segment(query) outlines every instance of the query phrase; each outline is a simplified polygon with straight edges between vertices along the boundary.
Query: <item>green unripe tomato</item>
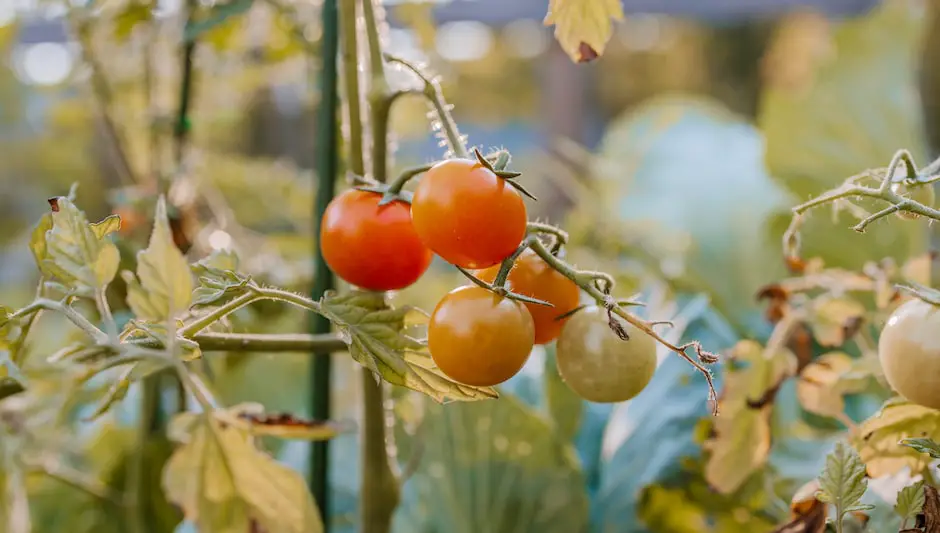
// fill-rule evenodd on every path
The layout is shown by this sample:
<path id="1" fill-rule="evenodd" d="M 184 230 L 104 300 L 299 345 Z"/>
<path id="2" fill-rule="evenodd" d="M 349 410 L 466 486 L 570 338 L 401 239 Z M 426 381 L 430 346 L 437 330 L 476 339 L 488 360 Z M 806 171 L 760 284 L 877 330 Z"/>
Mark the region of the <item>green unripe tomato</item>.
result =
<path id="1" fill-rule="evenodd" d="M 886 379 L 894 390 L 911 402 L 934 409 L 940 409 L 940 308 L 915 297 L 899 306 L 888 320 L 880 336 L 878 349 L 880 362 Z"/>
<path id="2" fill-rule="evenodd" d="M 611 403 L 629 400 L 641 392 L 651 380 L 657 365 L 656 343 L 653 338 L 628 323 L 622 322 L 630 340 L 623 340 L 610 329 L 606 310 L 596 306 L 590 306 L 576 313 L 568 319 L 562 329 L 556 345 L 556 362 L 559 373 L 566 384 L 577 394 L 586 400 L 601 403 Z"/>
<path id="3" fill-rule="evenodd" d="M 935 202 L 936 196 L 935 190 L 933 184 L 921 185 L 910 187 L 900 183 L 892 186 L 892 190 L 898 194 L 910 198 L 910 199 L 928 207 L 933 207 Z M 898 217 L 909 220 L 918 218 L 917 214 L 907 211 L 896 211 Z"/>

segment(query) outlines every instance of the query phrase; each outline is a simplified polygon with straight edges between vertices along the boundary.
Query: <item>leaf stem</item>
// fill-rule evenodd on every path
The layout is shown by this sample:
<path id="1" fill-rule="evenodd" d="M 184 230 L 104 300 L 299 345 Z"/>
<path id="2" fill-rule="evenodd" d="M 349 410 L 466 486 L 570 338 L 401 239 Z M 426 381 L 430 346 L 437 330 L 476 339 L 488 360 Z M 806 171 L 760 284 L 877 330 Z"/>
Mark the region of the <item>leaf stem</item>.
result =
<path id="1" fill-rule="evenodd" d="M 118 506 L 122 506 L 122 496 L 103 483 L 79 471 L 65 465 L 57 459 L 49 457 L 36 461 L 27 461 L 26 465 L 29 471 L 41 473 L 106 502 Z"/>
<path id="2" fill-rule="evenodd" d="M 178 332 L 178 335 L 188 338 L 198 333 L 209 326 L 241 308 L 261 299 L 261 296 L 256 292 L 249 292 L 234 299 L 204 315 L 192 322 L 183 326 Z"/>
<path id="3" fill-rule="evenodd" d="M 203 351 L 252 352 L 304 352 L 325 355 L 331 352 L 344 351 L 349 347 L 338 334 L 244 334 L 222 333 L 200 333 L 191 338 L 197 342 Z"/>
<path id="4" fill-rule="evenodd" d="M 95 289 L 95 302 L 104 324 L 110 341 L 113 343 L 118 339 L 118 335 L 117 326 L 105 293 L 104 289 Z"/>
<path id="5" fill-rule="evenodd" d="M 600 290 L 593 282 L 597 279 L 604 279 L 609 282 L 609 290 L 613 289 L 613 281 L 608 275 L 604 274 L 605 278 L 599 278 L 600 273 L 580 271 L 553 255 L 549 249 L 540 241 L 533 239 L 529 247 L 553 268 L 566 277 L 570 279 L 595 300 L 597 304 L 603 306 L 684 359 L 705 377 L 709 390 L 709 395 L 708 399 L 711 403 L 713 414 L 717 414 L 718 407 L 717 396 L 711 372 L 703 363 L 716 361 L 718 356 L 704 350 L 698 342 L 692 342 L 681 345 L 676 345 L 670 342 L 654 331 L 649 323 L 627 312 L 618 304 L 616 299 Z M 686 353 L 691 349 L 695 351 L 697 359 Z"/>
<path id="6" fill-rule="evenodd" d="M 14 317 L 26 316 L 37 312 L 42 309 L 61 313 L 90 337 L 99 344 L 107 344 L 109 341 L 109 336 L 95 326 L 71 306 L 64 303 L 50 300 L 43 298 L 39 298 L 29 305 L 14 313 Z"/>

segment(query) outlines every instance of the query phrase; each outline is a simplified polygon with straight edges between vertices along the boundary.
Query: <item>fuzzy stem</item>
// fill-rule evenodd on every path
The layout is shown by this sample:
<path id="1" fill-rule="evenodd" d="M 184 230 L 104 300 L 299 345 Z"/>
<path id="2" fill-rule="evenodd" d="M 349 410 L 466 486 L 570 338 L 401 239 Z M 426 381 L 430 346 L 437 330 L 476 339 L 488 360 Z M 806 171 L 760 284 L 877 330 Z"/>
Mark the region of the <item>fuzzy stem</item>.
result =
<path id="1" fill-rule="evenodd" d="M 364 176 L 365 168 L 363 153 L 363 138 L 361 124 L 362 119 L 360 110 L 361 104 L 358 64 L 358 49 L 357 42 L 358 34 L 356 26 L 357 6 L 358 0 L 342 0 L 339 11 L 342 60 L 343 67 L 347 124 L 349 128 L 349 138 L 348 163 L 350 171 L 359 176 Z"/>
<path id="2" fill-rule="evenodd" d="M 29 305 L 14 313 L 13 317 L 27 316 L 37 312 L 42 309 L 61 313 L 90 337 L 99 344 L 106 344 L 109 340 L 108 336 L 102 331 L 95 326 L 76 310 L 67 304 L 50 300 L 39 298 Z"/>
<path id="3" fill-rule="evenodd" d="M 632 315 L 619 306 L 614 298 L 598 289 L 594 282 L 599 278 L 600 273 L 580 271 L 553 255 L 549 249 L 539 241 L 533 238 L 529 247 L 554 269 L 574 282 L 595 300 L 597 304 L 603 306 L 684 359 L 705 377 L 709 388 L 709 400 L 712 404 L 713 413 L 717 415 L 717 394 L 714 387 L 711 371 L 701 363 L 686 352 L 690 349 L 695 349 L 699 359 L 712 359 L 715 355 L 704 351 L 698 343 L 690 343 L 680 346 L 673 344 L 654 331 L 649 323 Z M 611 281 L 607 275 L 604 281 Z M 608 288 L 613 289 L 612 282 Z"/>
<path id="4" fill-rule="evenodd" d="M 364 423 L 361 449 L 362 481 L 360 511 L 360 528 L 363 533 L 385 533 L 390 531 L 391 519 L 400 497 L 398 481 L 389 464 L 387 456 L 382 386 L 367 368 L 362 368 L 361 375 L 363 394 L 363 407 Z"/>
<path id="5" fill-rule="evenodd" d="M 272 353 L 277 352 L 305 352 L 320 355 L 346 350 L 348 346 L 338 334 L 242 334 L 220 333 L 203 333 L 195 335 L 192 339 L 197 342 L 203 351 L 250 352 Z"/>

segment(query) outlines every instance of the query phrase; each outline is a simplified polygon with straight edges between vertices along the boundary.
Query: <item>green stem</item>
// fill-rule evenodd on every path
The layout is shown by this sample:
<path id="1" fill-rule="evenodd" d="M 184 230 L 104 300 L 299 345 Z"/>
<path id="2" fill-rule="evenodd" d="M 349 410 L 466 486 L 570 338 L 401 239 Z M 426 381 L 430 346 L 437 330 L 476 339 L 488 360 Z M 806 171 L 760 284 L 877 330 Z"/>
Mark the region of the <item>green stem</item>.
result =
<path id="1" fill-rule="evenodd" d="M 625 311 L 621 306 L 617 305 L 616 299 L 600 290 L 594 282 L 598 279 L 604 279 L 609 285 L 608 289 L 613 290 L 613 279 L 608 275 L 596 272 L 580 271 L 553 255 L 549 249 L 540 241 L 533 239 L 530 244 L 530 248 L 555 270 L 570 279 L 595 300 L 599 306 L 603 306 L 681 357 L 690 364 L 705 377 L 709 388 L 709 400 L 713 402 L 713 410 L 717 415 L 717 394 L 714 387 L 712 375 L 709 369 L 686 352 L 690 349 L 695 349 L 699 360 L 712 360 L 717 356 L 704 351 L 697 342 L 688 343 L 680 346 L 673 344 L 654 331 L 649 323 Z"/>
<path id="2" fill-rule="evenodd" d="M 183 326 L 178 332 L 179 336 L 188 338 L 198 333 L 207 327 L 241 308 L 262 298 L 257 292 L 250 292 L 238 297 L 222 306 L 216 308 L 192 322 Z"/>
<path id="3" fill-rule="evenodd" d="M 424 84 L 423 94 L 431 105 L 441 123 L 441 127 L 451 151 L 457 158 L 470 158 L 465 140 L 451 114 L 450 110 L 439 84 L 410 62 L 400 58 L 386 55 L 389 61 L 401 65 L 416 75 Z"/>
<path id="4" fill-rule="evenodd" d="M 51 457 L 46 460 L 36 461 L 29 461 L 26 465 L 30 472 L 40 473 L 86 493 L 91 496 L 113 505 L 122 506 L 122 497 L 111 488 L 97 480 L 67 466 L 60 460 Z"/>
<path id="5" fill-rule="evenodd" d="M 95 292 L 95 301 L 108 335 L 111 342 L 115 342 L 118 337 L 117 325 L 113 317 L 113 315 L 104 290 L 98 288 Z"/>
<path id="6" fill-rule="evenodd" d="M 383 93 L 387 90 L 385 79 L 384 63 L 378 31 L 377 19 L 373 0 L 361 0 L 362 2 L 364 23 L 365 27 L 369 53 L 369 63 L 372 80 L 370 80 L 370 88 Z"/>
<path id="7" fill-rule="evenodd" d="M 327 355 L 332 352 L 344 351 L 349 347 L 338 334 L 242 334 L 220 333 L 202 333 L 193 337 L 203 351 L 252 352 L 305 352 L 317 355 Z"/>
<path id="8" fill-rule="evenodd" d="M 367 368 L 361 368 L 361 377 L 363 396 L 363 414 L 364 422 L 361 455 L 361 464 L 362 476 L 360 530 L 364 533 L 387 533 L 391 527 L 391 520 L 400 498 L 400 490 L 397 479 L 389 464 L 386 443 L 386 428 L 382 385 Z"/>
<path id="9" fill-rule="evenodd" d="M 193 67 L 194 56 L 197 43 L 195 38 L 184 43 L 182 54 L 178 109 L 174 133 L 177 170 L 182 163 L 191 129 L 189 113 L 191 105 L 194 68 Z M 194 15 L 197 4 L 197 0 L 186 0 L 186 27 L 190 26 L 193 22 Z"/>
<path id="10" fill-rule="evenodd" d="M 356 20 L 358 0 L 341 0 L 341 5 L 339 10 L 340 24 L 340 34 L 342 41 L 342 61 L 343 65 L 347 122 L 349 129 L 349 158 L 348 163 L 350 171 L 359 176 L 363 176 L 365 172 L 361 123 L 362 119 L 360 110 L 361 100 L 358 71 L 358 56 Z"/>
<path id="11" fill-rule="evenodd" d="M 317 146 L 316 158 L 318 182 L 313 215 L 313 235 L 319 235 L 321 217 L 334 196 L 335 184 L 339 166 L 338 112 L 337 58 L 339 50 L 339 19 L 337 0 L 324 0 L 321 6 L 321 26 L 323 33 L 320 42 L 320 58 L 311 54 L 309 59 L 311 83 L 319 82 L 320 92 L 316 134 Z M 329 472 L 328 455 L 328 441 L 311 442 L 309 485 L 322 516 L 326 533 L 331 529 L 328 481 Z M 314 419 L 329 420 L 331 413 L 331 357 L 315 357 L 310 367 L 310 389 L 309 396 L 310 414 Z M 311 295 L 313 299 L 319 299 L 334 286 L 334 277 L 318 245 L 313 262 L 315 275 Z M 331 331 L 331 322 L 317 313 L 310 319 L 310 332 L 314 334 L 325 334 Z M 361 127 L 361 122 L 349 125 L 351 129 Z M 348 56 L 343 61 L 355 61 L 356 57 Z M 316 64 L 321 66 L 319 73 L 314 70 Z"/>
<path id="12" fill-rule="evenodd" d="M 37 312 L 42 309 L 61 313 L 90 337 L 98 344 L 105 344 L 109 342 L 109 336 L 99 329 L 73 308 L 66 304 L 42 298 L 39 298 L 29 305 L 14 313 L 13 317 L 27 316 Z"/>
<path id="13" fill-rule="evenodd" d="M 419 175 L 426 172 L 431 169 L 433 165 L 422 165 L 424 166 L 415 167 L 405 170 L 394 180 L 390 184 L 388 188 L 388 193 L 393 194 L 400 193 L 407 182 Z"/>
<path id="14" fill-rule="evenodd" d="M 127 517 L 132 531 L 136 533 L 147 533 L 147 527 L 144 521 L 143 498 L 147 491 L 146 480 L 144 475 L 147 458 L 145 451 L 145 445 L 152 435 L 155 415 L 159 409 L 159 379 L 156 375 L 145 378 L 141 383 L 141 394 L 137 425 L 137 444 L 129 453 L 133 455 L 127 473 Z"/>
<path id="15" fill-rule="evenodd" d="M 505 288 L 505 285 L 509 274 L 515 262 L 522 253 L 530 246 L 530 241 L 533 239 L 525 239 L 521 245 L 510 256 L 503 260 L 492 284 L 495 290 L 499 291 Z"/>

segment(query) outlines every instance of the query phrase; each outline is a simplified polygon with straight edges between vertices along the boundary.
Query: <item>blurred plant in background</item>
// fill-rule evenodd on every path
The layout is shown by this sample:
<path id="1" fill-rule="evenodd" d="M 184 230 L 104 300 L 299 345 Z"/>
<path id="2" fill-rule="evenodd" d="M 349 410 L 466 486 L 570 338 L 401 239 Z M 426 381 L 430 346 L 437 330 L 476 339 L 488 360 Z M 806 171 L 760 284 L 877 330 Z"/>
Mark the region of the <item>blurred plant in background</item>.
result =
<path id="1" fill-rule="evenodd" d="M 441 406 L 397 387 L 389 394 L 393 447 L 407 481 L 395 519 L 395 531 L 769 532 L 792 519 L 791 496 L 818 475 L 835 440 L 876 432 L 886 448 L 911 432 L 866 421 L 891 394 L 880 379 L 869 331 L 845 331 L 846 323 L 883 323 L 886 311 L 876 279 L 929 282 L 928 225 L 915 222 L 877 223 L 862 237 L 850 233 L 847 214 L 811 217 L 803 228 L 803 256 L 822 260 L 789 272 L 778 247 L 794 206 L 868 167 L 883 167 L 897 149 L 908 148 L 919 162 L 938 152 L 926 134 L 940 119 L 928 112 L 933 94 L 918 99 L 919 63 L 931 64 L 931 24 L 940 19 L 936 3 L 890 0 L 846 18 L 805 8 L 741 22 L 704 17 L 699 13 L 643 14 L 627 10 L 598 63 L 577 66 L 524 7 L 487 10 L 475 20 L 444 18 L 431 2 L 389 2 L 388 46 L 398 55 L 430 61 L 439 72 L 457 118 L 473 143 L 510 148 L 523 183 L 538 196 L 537 215 L 569 228 L 571 261 L 615 273 L 621 289 L 645 295 L 644 316 L 673 320 L 670 341 L 697 339 L 730 355 L 717 376 L 724 416 L 710 418 L 703 379 L 663 350 L 654 380 L 636 400 L 612 406 L 584 402 L 563 385 L 554 368 L 553 347 L 538 348 L 523 372 L 502 387 L 500 401 Z M 50 196 L 63 194 L 74 181 L 90 220 L 121 213 L 125 258 L 146 244 L 153 212 L 144 192 L 160 180 L 173 178 L 171 221 L 184 231 L 195 256 L 231 248 L 252 278 L 300 291 L 312 280 L 314 113 L 318 105 L 316 60 L 322 35 L 317 4 L 235 0 L 203 9 L 187 144 L 196 147 L 176 173 L 181 27 L 179 6 L 132 1 L 102 2 L 94 25 L 72 19 L 69 32 L 60 32 L 62 8 L 47 2 L 8 17 L 0 6 L 0 185 L 0 301 L 18 306 L 31 300 L 36 277 L 26 243 Z M 134 410 L 122 407 L 81 428 L 62 464 L 96 473 L 97 498 L 46 476 L 29 479 L 34 531 L 126 531 L 111 518 L 134 456 Z M 229 354 L 203 360 L 225 405 L 257 401 L 270 410 L 307 414 L 308 354 Z M 332 531 L 355 531 L 359 473 L 358 436 L 344 433 L 331 446 Z M 911 451 L 886 467 L 864 443 L 857 446 L 871 474 L 894 474 L 896 487 L 871 490 L 868 532 L 897 530 L 902 518 L 889 515 L 897 490 L 926 469 L 924 456 Z M 440 157 L 418 102 L 395 109 L 395 169 Z M 232 315 L 232 328 L 267 333 L 301 331 L 304 316 L 265 304 Z M 461 277 L 437 263 L 427 278 L 395 296 L 395 303 L 431 308 Z M 66 438 L 44 422 L 61 409 L 76 422 L 89 413 L 69 412 L 55 379 L 39 364 L 26 376 L 52 399 L 33 420 L 52 442 Z M 361 399 L 350 359 L 338 356 L 334 365 L 336 419 L 358 418 Z M 306 443 L 265 439 L 265 446 L 294 469 L 306 470 Z M 155 489 L 147 510 L 158 531 L 173 531 L 179 516 Z M 173 445 L 157 438 L 145 450 L 154 488 Z M 32 352 L 51 353 L 69 341 L 66 328 L 49 328 L 56 334 L 33 339 Z M 127 150 L 114 154 L 114 135 Z M 132 386 L 127 405 L 141 393 Z"/>

